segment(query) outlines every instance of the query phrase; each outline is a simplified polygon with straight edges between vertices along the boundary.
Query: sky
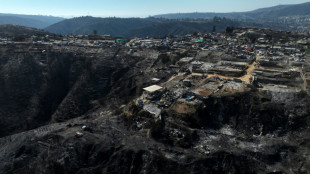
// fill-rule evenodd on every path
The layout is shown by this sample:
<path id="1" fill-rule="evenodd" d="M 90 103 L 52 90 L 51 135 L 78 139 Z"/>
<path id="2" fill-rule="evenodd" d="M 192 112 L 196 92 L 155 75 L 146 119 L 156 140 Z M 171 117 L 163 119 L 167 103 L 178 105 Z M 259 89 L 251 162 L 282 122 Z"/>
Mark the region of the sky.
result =
<path id="1" fill-rule="evenodd" d="M 146 17 L 158 14 L 175 13 L 198 12 L 241 12 L 254 10 L 260 8 L 268 7 L 287 4 L 297 4 L 306 2 L 310 2 L 310 0 L 0 0 L 0 13 L 28 14 L 39 15 L 48 15 L 65 17 L 69 18 L 72 17 L 85 16 L 108 17 Z"/>

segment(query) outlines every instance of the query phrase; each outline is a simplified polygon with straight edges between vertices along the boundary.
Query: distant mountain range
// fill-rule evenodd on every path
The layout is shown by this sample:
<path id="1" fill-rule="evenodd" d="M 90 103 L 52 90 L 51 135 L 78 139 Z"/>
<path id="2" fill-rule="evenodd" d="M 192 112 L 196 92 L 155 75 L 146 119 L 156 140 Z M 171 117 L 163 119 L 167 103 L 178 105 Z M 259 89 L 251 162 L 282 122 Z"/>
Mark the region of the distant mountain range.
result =
<path id="1" fill-rule="evenodd" d="M 231 20 L 227 19 L 211 20 L 172 20 L 168 19 L 146 18 L 96 18 L 87 16 L 89 17 L 81 17 L 70 19 L 65 20 L 45 28 L 47 31 L 58 34 L 92 34 L 95 29 L 97 33 L 101 35 L 108 34 L 115 36 L 130 37 L 144 37 L 148 36 L 153 37 L 157 36 L 178 35 L 191 33 L 196 32 L 211 32 L 214 26 L 216 27 L 216 31 L 224 31 L 227 26 L 248 26 L 248 24 L 241 22 Z"/>
<path id="2" fill-rule="evenodd" d="M 310 2 L 305 3 L 293 5 L 282 5 L 271 7 L 258 9 L 253 11 L 245 12 L 220 13 L 177 13 L 157 15 L 152 16 L 156 18 L 175 19 L 211 19 L 215 17 L 229 18 L 229 19 L 246 22 L 254 22 L 262 25 L 265 27 L 270 27 L 270 25 L 273 29 L 288 30 L 305 30 L 309 31 L 310 25 Z"/>
<path id="3" fill-rule="evenodd" d="M 52 25 L 46 28 L 47 31 L 59 34 L 90 34 L 95 30 L 100 34 L 110 34 L 116 36 L 132 37 L 136 36 L 140 37 L 149 36 L 158 36 L 182 34 L 197 32 L 211 32 L 214 25 L 218 31 L 224 31 L 227 26 L 232 26 L 241 27 L 245 26 L 250 27 L 261 27 L 282 30 L 305 30 L 310 28 L 310 2 L 296 5 L 283 5 L 260 9 L 248 12 L 222 13 L 185 13 L 171 14 L 157 15 L 150 18 L 105 18 L 83 17 L 68 19 Z"/>
<path id="4" fill-rule="evenodd" d="M 17 25 L 42 29 L 46 27 L 64 20 L 64 18 L 51 16 L 33 15 L 29 15 L 11 14 L 6 14 L 0 13 L 0 25 L 7 24 Z"/>
<path id="5" fill-rule="evenodd" d="M 221 13 L 184 13 L 157 15 L 149 18 L 106 18 L 90 17 L 90 16 L 67 19 L 49 16 L 23 15 L 0 14 L 0 25 L 8 23 L 12 24 L 32 27 L 46 30 L 46 31 L 57 34 L 91 34 L 95 32 L 102 35 L 109 34 L 113 36 L 132 37 L 144 37 L 148 36 L 152 37 L 157 36 L 178 35 L 196 32 L 211 32 L 215 26 L 217 32 L 221 31 L 225 31 L 226 27 L 230 26 L 239 27 L 260 27 L 281 30 L 310 30 L 310 2 L 306 3 L 293 5 L 282 5 L 273 7 L 258 9 L 253 11 L 247 12 Z"/>
<path id="6" fill-rule="evenodd" d="M 243 12 L 221 13 L 197 13 L 199 12 L 193 13 L 178 13 L 166 14 L 158 15 L 152 16 L 156 18 L 177 19 L 184 19 L 188 18 L 193 19 L 210 19 L 216 16 L 234 19 L 243 20 L 254 20 L 261 19 L 269 21 L 267 20 L 273 20 L 278 18 L 296 16 L 301 16 L 310 15 L 310 2 L 294 5 L 281 5 L 267 8 L 263 8 L 252 11 L 247 12 Z"/>

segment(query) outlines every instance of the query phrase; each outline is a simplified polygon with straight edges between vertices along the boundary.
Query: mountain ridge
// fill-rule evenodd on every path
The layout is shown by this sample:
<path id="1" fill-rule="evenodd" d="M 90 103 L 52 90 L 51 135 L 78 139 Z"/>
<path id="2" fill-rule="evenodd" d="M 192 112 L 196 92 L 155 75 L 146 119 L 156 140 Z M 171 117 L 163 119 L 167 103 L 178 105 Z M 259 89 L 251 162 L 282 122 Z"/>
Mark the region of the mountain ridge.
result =
<path id="1" fill-rule="evenodd" d="M 310 21 L 307 19 L 310 18 L 310 6 L 310 2 L 296 5 L 283 5 L 259 9 L 247 12 L 217 13 L 182 13 L 161 15 L 157 15 L 147 18 L 104 18 L 85 16 L 87 17 L 79 17 L 65 20 L 47 27 L 44 29 L 50 32 L 58 34 L 92 34 L 94 30 L 100 34 L 109 34 L 114 36 L 131 37 L 161 36 L 186 34 L 196 32 L 211 32 L 214 25 L 217 31 L 225 31 L 226 27 L 230 26 L 239 27 L 259 27 L 280 30 L 307 30 L 310 26 Z"/>
<path id="2" fill-rule="evenodd" d="M 64 18 L 51 16 L 36 15 L 32 15 L 14 14 L 0 13 L 0 25 L 7 24 L 18 25 L 35 28 L 42 29 L 48 26 L 61 21 L 65 19 Z"/>
<path id="3" fill-rule="evenodd" d="M 92 34 L 96 30 L 97 33 L 102 35 L 109 34 L 113 36 L 130 37 L 163 37 L 169 35 L 176 35 L 187 34 L 197 32 L 212 32 L 214 25 L 217 31 L 224 31 L 229 26 L 240 27 L 240 26 L 244 27 L 248 26 L 259 27 L 258 25 L 235 21 L 227 19 L 198 20 L 175 20 L 152 18 L 98 18 L 87 16 L 85 17 L 81 17 L 69 19 L 63 21 L 45 28 L 46 31 L 57 34 Z"/>
<path id="4" fill-rule="evenodd" d="M 310 15 L 310 10 L 306 10 L 310 8 L 310 2 L 306 3 L 289 5 L 281 5 L 270 7 L 262 8 L 250 11 L 244 12 L 234 12 L 220 13 L 204 12 L 184 13 L 172 13 L 156 15 L 155 15 L 151 17 L 160 18 L 174 19 L 189 18 L 203 18 L 207 19 L 212 18 L 216 16 L 223 17 L 237 18 L 244 17 L 251 18 L 256 17 L 258 17 L 252 14 L 267 13 L 262 16 L 264 16 L 268 15 L 268 13 L 278 13 L 278 15 L 276 14 L 272 14 L 276 17 L 279 17 L 279 15 L 283 16 L 285 14 L 283 11 L 289 12 L 290 15 Z"/>

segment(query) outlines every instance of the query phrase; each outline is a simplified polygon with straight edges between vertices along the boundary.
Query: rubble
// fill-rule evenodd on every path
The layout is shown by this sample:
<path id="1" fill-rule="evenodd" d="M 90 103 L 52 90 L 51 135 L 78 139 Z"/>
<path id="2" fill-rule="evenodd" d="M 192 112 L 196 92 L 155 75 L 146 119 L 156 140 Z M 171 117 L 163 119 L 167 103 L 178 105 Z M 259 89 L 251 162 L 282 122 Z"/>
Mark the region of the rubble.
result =
<path id="1" fill-rule="evenodd" d="M 154 114 L 155 118 L 158 118 L 161 112 L 161 109 L 157 108 L 157 106 L 152 104 L 147 104 L 149 105 L 145 105 L 144 104 L 143 109 L 151 113 L 152 114 Z"/>
<path id="2" fill-rule="evenodd" d="M 79 132 L 76 132 L 75 135 L 76 138 L 79 138 L 83 136 L 83 133 Z"/>
<path id="3" fill-rule="evenodd" d="M 303 33 L 289 33 L 265 29 L 243 28 L 235 28 L 232 33 L 220 33 L 178 36 L 162 38 L 136 38 L 119 42 L 109 35 L 96 40 L 88 36 L 68 36 L 49 39 L 43 42 L 26 41 L 22 43 L 9 42 L 10 38 L 0 39 L 1 62 L 0 71 L 0 102 L 1 130 L 0 146 L 0 171 L 7 173 L 49 173 L 53 172 L 78 173 L 249 173 L 306 173 L 310 170 L 309 161 L 309 85 L 310 81 L 309 34 Z M 26 117 L 20 120 L 21 115 Z"/>

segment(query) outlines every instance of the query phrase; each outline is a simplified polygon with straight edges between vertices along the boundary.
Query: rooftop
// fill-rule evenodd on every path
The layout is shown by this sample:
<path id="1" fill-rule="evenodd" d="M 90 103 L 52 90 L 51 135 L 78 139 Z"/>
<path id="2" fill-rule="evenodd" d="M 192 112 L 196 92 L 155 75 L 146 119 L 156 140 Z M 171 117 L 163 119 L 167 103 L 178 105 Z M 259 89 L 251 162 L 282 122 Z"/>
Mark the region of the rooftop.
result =
<path id="1" fill-rule="evenodd" d="M 142 89 L 149 92 L 154 92 L 158 90 L 162 89 L 162 87 L 157 85 L 153 85 L 145 88 Z"/>

